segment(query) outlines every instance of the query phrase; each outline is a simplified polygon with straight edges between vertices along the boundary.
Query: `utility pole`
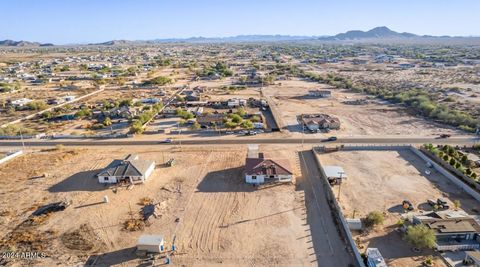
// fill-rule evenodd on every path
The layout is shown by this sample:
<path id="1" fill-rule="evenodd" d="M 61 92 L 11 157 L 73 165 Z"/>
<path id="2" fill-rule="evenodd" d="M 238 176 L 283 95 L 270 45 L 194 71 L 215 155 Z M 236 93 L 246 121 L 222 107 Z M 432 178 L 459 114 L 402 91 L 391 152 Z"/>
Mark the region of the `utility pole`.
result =
<path id="1" fill-rule="evenodd" d="M 337 195 L 337 200 L 339 203 L 340 199 L 341 185 L 343 181 L 343 178 L 342 180 L 344 172 L 340 172 L 337 174 L 340 174 L 340 180 L 339 187 Z"/>
<path id="2" fill-rule="evenodd" d="M 22 128 L 20 127 L 19 129 L 21 138 L 22 146 L 23 151 L 25 151 L 25 145 L 23 137 Z"/>
<path id="3" fill-rule="evenodd" d="M 302 149 L 304 146 L 304 138 L 305 124 L 304 126 L 302 122 Z"/>

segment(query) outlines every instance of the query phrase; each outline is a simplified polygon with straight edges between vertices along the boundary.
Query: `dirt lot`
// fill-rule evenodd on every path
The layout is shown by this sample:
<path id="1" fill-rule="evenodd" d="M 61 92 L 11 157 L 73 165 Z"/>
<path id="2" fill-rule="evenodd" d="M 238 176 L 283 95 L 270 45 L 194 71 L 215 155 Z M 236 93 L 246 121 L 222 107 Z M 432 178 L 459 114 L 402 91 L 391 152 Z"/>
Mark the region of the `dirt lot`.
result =
<path id="1" fill-rule="evenodd" d="M 340 192 L 340 204 L 346 217 L 351 218 L 355 212 L 355 218 L 360 218 L 372 211 L 382 211 L 386 216 L 386 220 L 383 226 L 376 229 L 355 235 L 361 248 L 378 247 L 390 266 L 419 266 L 425 255 L 431 254 L 432 251 L 426 250 L 419 254 L 411 252 L 411 246 L 402 240 L 401 234 L 395 231 L 395 225 L 403 213 L 401 202 L 406 198 L 414 204 L 416 210 L 431 210 L 426 202 L 428 198 L 435 199 L 441 197 L 448 199 L 452 208 L 452 201 L 459 200 L 463 209 L 470 214 L 478 214 L 478 210 L 473 210 L 479 203 L 462 191 L 433 168 L 429 176 L 424 173 L 427 168 L 423 160 L 408 150 L 391 151 L 343 151 L 319 155 L 322 165 L 337 165 L 343 167 L 348 177 L 347 181 L 342 184 Z M 334 186 L 333 190 L 338 198 L 338 186 Z M 437 260 L 439 266 L 443 266 L 441 261 Z"/>
<path id="2" fill-rule="evenodd" d="M 316 256 L 307 237 L 310 228 L 319 227 L 305 222 L 305 200 L 302 191 L 291 184 L 255 189 L 243 183 L 242 174 L 246 149 L 243 145 L 210 149 L 195 147 L 170 148 L 166 149 L 127 148 L 78 149 L 64 148 L 30 153 L 0 166 L 0 176 L 9 178 L 1 181 L 0 217 L 2 245 L 5 249 L 44 251 L 48 257 L 29 262 L 37 266 L 51 266 L 59 263 L 69 265 L 88 262 L 100 266 L 112 265 L 135 266 L 141 262 L 133 252 L 138 237 L 143 233 L 164 235 L 169 248 L 175 235 L 178 252 L 172 259 L 175 264 L 188 266 L 237 265 L 316 265 Z M 94 176 L 97 172 L 115 158 L 122 158 L 129 153 L 139 153 L 140 157 L 155 160 L 159 165 L 145 185 L 137 185 L 128 191 L 125 187 L 110 188 L 99 184 Z M 138 231 L 127 231 L 123 229 L 126 220 L 139 218 L 142 197 L 149 197 L 157 206 L 158 218 L 152 219 Z M 74 203 L 64 211 L 31 220 L 28 216 L 39 206 L 60 200 L 70 200 Z M 267 146 L 264 150 L 290 159 L 293 166 L 297 161 L 294 149 L 280 149 L 276 146 Z M 163 162 L 172 157 L 176 159 L 176 166 L 168 168 L 161 166 Z M 103 203 L 103 196 L 109 196 L 109 204 Z M 295 166 L 295 174 L 299 175 L 299 168 Z"/>
<path id="3" fill-rule="evenodd" d="M 382 104 L 375 100 L 370 100 L 370 103 L 363 105 L 354 105 L 342 103 L 345 101 L 350 101 L 360 99 L 367 99 L 364 95 L 348 92 L 344 90 L 332 88 L 327 85 L 299 80 L 290 80 L 288 81 L 283 81 L 281 86 L 277 85 L 269 86 L 264 89 L 264 94 L 271 96 L 281 114 L 285 126 L 289 130 L 291 135 L 301 135 L 301 129 L 297 120 L 297 116 L 303 113 L 307 114 L 312 113 L 325 113 L 339 118 L 341 123 L 341 129 L 332 131 L 327 135 L 350 136 L 363 136 L 367 135 L 388 136 L 404 136 L 413 134 L 423 136 L 428 136 L 437 135 L 441 133 L 462 134 L 461 132 L 432 122 L 426 121 L 425 119 L 408 114 L 405 109 L 397 106 L 386 104 Z M 332 97 L 327 99 L 317 98 L 307 98 L 308 91 L 313 89 L 332 90 Z"/>

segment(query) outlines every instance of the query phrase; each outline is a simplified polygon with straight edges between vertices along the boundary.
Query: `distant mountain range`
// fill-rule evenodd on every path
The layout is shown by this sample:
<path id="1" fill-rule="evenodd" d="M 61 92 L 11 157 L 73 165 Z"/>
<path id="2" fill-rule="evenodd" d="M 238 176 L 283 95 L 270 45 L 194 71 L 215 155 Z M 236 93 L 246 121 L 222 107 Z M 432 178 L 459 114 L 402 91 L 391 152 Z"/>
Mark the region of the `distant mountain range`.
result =
<path id="1" fill-rule="evenodd" d="M 300 41 L 335 42 L 403 42 L 418 43 L 441 42 L 471 42 L 480 43 L 480 37 L 435 36 L 425 35 L 418 35 L 411 33 L 404 32 L 402 33 L 391 30 L 387 27 L 377 27 L 367 31 L 354 30 L 332 36 L 302 36 L 280 35 L 241 35 L 229 37 L 201 37 L 179 38 L 174 38 L 147 40 L 132 41 L 128 40 L 115 40 L 99 43 L 92 43 L 87 45 L 110 46 L 133 45 L 165 43 L 220 43 L 273 42 L 293 42 Z M 0 42 L 0 46 L 23 47 L 34 47 L 53 46 L 53 44 L 22 41 L 5 40 Z"/>
<path id="2" fill-rule="evenodd" d="M 421 36 L 410 33 L 405 32 L 401 33 L 390 30 L 388 27 L 382 26 L 384 27 L 377 27 L 372 29 L 368 31 L 364 31 L 356 30 L 348 31 L 345 33 L 341 33 L 334 36 L 319 38 L 325 40 L 356 40 L 360 39 L 379 38 L 415 38 Z"/>
<path id="3" fill-rule="evenodd" d="M 49 43 L 43 43 L 24 41 L 20 41 L 6 40 L 2 40 L 4 41 L 0 41 L 0 46 L 19 47 L 40 47 L 53 46 L 53 44 Z"/>

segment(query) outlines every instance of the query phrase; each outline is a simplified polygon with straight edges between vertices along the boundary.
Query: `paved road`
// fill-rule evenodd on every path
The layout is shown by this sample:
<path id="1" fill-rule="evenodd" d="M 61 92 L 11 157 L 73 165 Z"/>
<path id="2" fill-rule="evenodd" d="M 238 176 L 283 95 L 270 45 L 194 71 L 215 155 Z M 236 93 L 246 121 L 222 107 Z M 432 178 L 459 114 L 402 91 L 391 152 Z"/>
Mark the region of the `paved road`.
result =
<path id="1" fill-rule="evenodd" d="M 324 142 L 320 139 L 282 138 L 267 138 L 245 137 L 239 137 L 227 139 L 207 139 L 202 137 L 195 139 L 173 140 L 173 143 L 163 143 L 159 140 L 112 139 L 101 140 L 84 139 L 86 140 L 70 140 L 66 139 L 48 140 L 25 140 L 25 146 L 54 146 L 60 144 L 67 146 L 101 146 L 134 145 L 138 146 L 143 145 L 147 146 L 156 145 L 213 145 L 246 144 L 256 143 L 257 144 L 317 144 L 321 145 L 346 144 L 378 144 L 397 145 L 422 144 L 426 143 L 443 144 L 471 145 L 475 143 L 480 143 L 480 138 L 474 137 L 440 139 L 428 137 L 413 137 L 391 138 L 372 137 L 360 138 L 340 138 L 336 141 L 332 142 Z M 9 141 L 11 140 L 1 140 L 0 146 L 21 146 L 22 142 L 19 140 Z"/>
<path id="2" fill-rule="evenodd" d="M 305 196 L 305 201 L 307 209 L 307 223 L 310 227 L 311 242 L 316 256 L 316 261 L 318 266 L 336 266 L 341 267 L 356 266 L 353 255 L 346 251 L 347 244 L 342 240 L 334 223 L 331 210 L 326 198 L 322 181 L 320 179 L 320 174 L 312 151 L 301 151 L 299 155 L 300 164 L 302 176 L 298 178 L 299 186 L 304 190 Z"/>

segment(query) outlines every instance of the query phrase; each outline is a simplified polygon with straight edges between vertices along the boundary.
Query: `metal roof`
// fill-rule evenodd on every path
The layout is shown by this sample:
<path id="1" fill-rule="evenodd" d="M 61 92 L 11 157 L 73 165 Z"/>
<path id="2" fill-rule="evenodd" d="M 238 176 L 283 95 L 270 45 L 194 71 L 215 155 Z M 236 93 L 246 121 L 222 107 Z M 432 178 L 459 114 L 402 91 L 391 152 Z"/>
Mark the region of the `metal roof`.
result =
<path id="1" fill-rule="evenodd" d="M 161 235 L 141 235 L 138 240 L 137 246 L 138 245 L 145 245 L 158 246 L 163 244 L 164 242 L 163 236 Z"/>
<path id="2" fill-rule="evenodd" d="M 339 166 L 324 166 L 323 168 L 328 179 L 329 178 L 344 178 L 344 179 L 348 177 L 343 168 Z"/>

